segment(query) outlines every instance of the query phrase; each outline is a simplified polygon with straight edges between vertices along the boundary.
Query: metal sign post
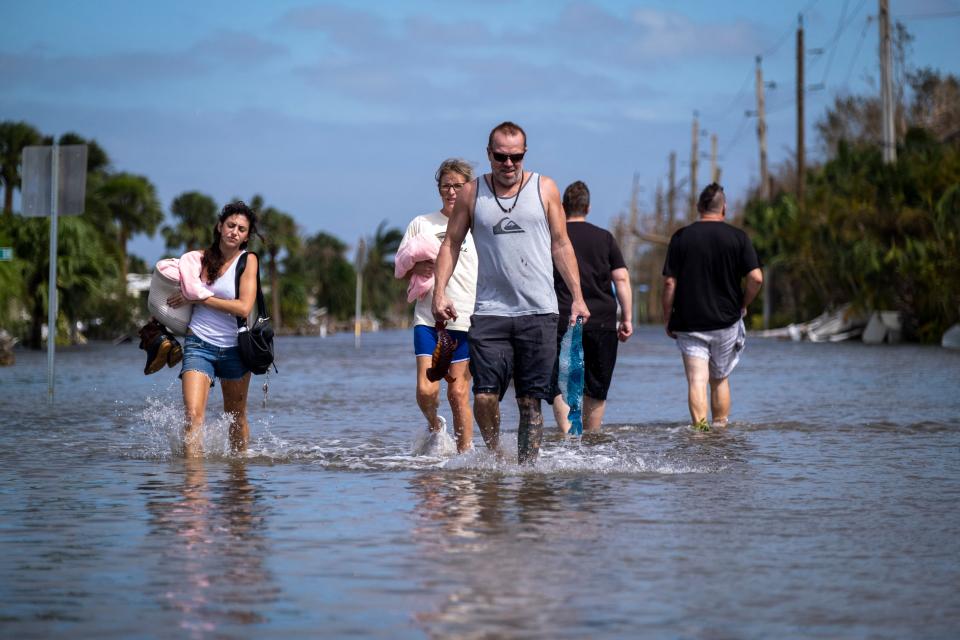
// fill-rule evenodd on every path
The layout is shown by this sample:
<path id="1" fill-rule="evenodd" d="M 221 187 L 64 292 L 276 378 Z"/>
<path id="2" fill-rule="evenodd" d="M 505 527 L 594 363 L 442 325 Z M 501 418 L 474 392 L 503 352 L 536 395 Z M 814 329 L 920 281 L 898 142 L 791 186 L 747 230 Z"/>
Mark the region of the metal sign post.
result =
<path id="1" fill-rule="evenodd" d="M 57 268 L 58 215 L 77 215 L 83 212 L 86 186 L 87 158 L 87 145 L 73 145 L 61 146 L 54 144 L 50 146 L 30 146 L 24 148 L 22 162 L 22 213 L 27 216 L 50 216 L 50 230 L 47 349 L 48 353 L 48 400 L 51 404 L 54 399 L 55 348 L 57 331 L 56 322 L 58 315 Z"/>
<path id="2" fill-rule="evenodd" d="M 57 329 L 56 319 L 58 302 L 57 281 L 58 226 L 59 152 L 59 145 L 53 144 L 51 152 L 51 167 L 50 196 L 51 200 L 50 215 L 48 302 L 47 360 L 48 364 L 48 400 L 52 405 L 54 398 L 54 376 L 55 348 Z"/>

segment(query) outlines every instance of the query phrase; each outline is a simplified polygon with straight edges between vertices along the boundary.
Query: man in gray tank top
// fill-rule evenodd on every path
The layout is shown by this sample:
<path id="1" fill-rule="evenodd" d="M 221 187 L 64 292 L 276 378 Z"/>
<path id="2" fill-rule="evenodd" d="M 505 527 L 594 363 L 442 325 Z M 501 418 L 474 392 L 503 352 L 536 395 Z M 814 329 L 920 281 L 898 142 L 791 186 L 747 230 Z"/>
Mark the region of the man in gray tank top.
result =
<path id="1" fill-rule="evenodd" d="M 568 236 L 558 188 L 551 178 L 523 170 L 522 161 L 527 149 L 525 131 L 513 122 L 503 122 L 490 132 L 487 150 L 492 172 L 464 185 L 453 212 L 436 262 L 433 313 L 438 322 L 457 318 L 459 313 L 473 312 L 468 337 L 471 351 L 470 370 L 473 377 L 474 413 L 487 447 L 500 454 L 500 403 L 512 378 L 519 408 L 518 463 L 535 462 L 539 452 L 543 427 L 541 400 L 552 398 L 552 370 L 556 354 L 558 309 L 553 280 L 554 265 L 572 294 L 570 325 L 580 316 L 585 321 L 590 316 L 581 292 L 577 262 Z M 461 244 L 468 229 L 473 233 L 478 259 L 477 297 L 474 310 L 456 309 L 444 292 L 458 259 Z"/>

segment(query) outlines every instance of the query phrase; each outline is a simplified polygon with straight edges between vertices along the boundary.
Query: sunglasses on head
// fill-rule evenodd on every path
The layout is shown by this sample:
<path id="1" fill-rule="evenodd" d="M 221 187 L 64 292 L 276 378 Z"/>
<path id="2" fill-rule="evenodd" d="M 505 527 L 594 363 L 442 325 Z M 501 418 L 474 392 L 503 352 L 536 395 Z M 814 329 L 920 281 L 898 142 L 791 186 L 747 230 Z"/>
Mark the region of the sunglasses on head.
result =
<path id="1" fill-rule="evenodd" d="M 520 163 L 523 159 L 525 155 L 525 152 L 513 154 L 508 154 L 496 152 L 491 150 L 491 154 L 494 160 L 500 163 L 506 162 L 508 158 L 515 164 Z"/>

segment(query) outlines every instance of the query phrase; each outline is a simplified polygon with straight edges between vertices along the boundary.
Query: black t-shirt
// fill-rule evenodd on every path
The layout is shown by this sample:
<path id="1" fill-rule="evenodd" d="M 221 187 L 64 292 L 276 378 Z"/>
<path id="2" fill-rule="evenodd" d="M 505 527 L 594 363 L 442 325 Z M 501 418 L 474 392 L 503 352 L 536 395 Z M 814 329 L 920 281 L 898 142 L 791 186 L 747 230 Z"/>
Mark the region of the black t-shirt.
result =
<path id="1" fill-rule="evenodd" d="M 662 275 L 676 278 L 677 282 L 669 327 L 673 331 L 709 331 L 731 326 L 739 320 L 743 299 L 741 280 L 748 273 L 760 265 L 755 249 L 744 231 L 723 222 L 699 221 L 677 230 L 671 238 Z"/>
<path id="2" fill-rule="evenodd" d="M 583 329 L 617 329 L 617 302 L 613 291 L 611 271 L 626 266 L 619 248 L 611 233 L 589 222 L 567 222 L 566 228 L 577 259 L 582 293 L 591 317 Z M 569 317 L 572 304 L 572 297 L 560 273 L 554 267 L 554 282 L 560 317 Z"/>

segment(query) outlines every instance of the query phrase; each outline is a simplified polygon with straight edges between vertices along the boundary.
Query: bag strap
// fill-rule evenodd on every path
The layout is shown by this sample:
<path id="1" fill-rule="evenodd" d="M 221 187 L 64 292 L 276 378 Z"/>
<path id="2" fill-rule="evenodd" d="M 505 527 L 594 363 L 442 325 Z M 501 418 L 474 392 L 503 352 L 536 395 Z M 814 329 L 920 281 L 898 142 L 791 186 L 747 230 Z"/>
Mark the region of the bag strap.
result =
<path id="1" fill-rule="evenodd" d="M 240 280 L 246 265 L 248 255 L 252 254 L 258 258 L 258 268 L 259 266 L 259 256 L 252 252 L 247 251 L 239 256 L 235 276 L 235 286 L 236 298 L 239 299 Z M 260 317 L 266 317 L 266 310 L 264 298 L 262 291 L 259 273 L 259 267 L 256 274 L 257 286 L 256 300 L 258 315 Z M 237 323 L 238 329 L 244 327 L 247 321 L 246 317 L 241 317 L 237 316 Z"/>

